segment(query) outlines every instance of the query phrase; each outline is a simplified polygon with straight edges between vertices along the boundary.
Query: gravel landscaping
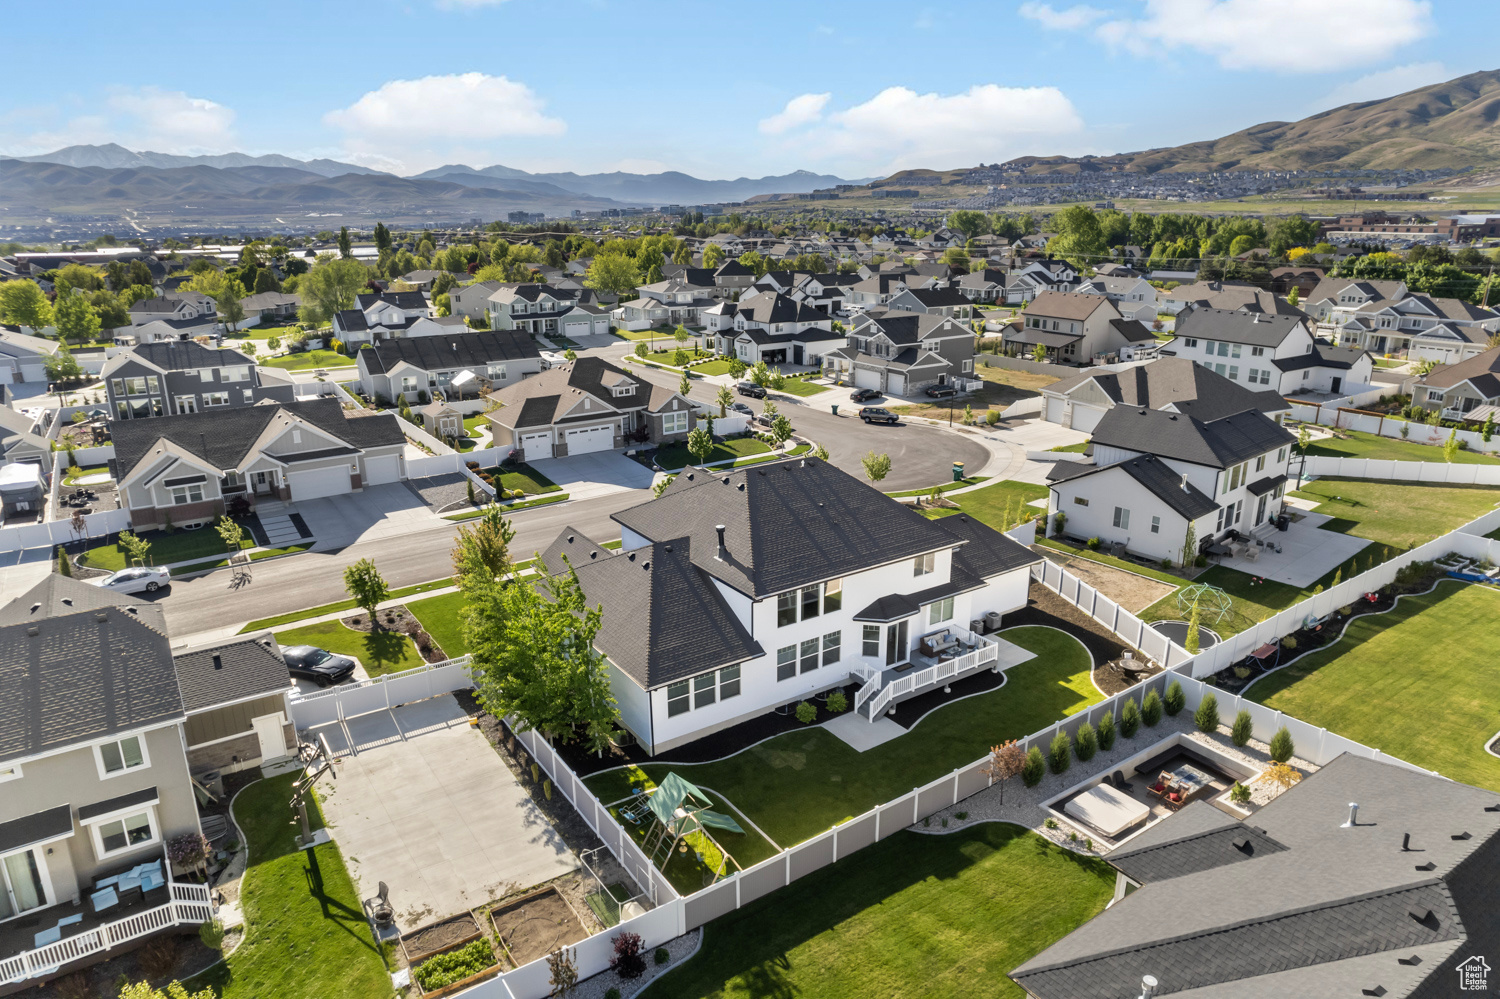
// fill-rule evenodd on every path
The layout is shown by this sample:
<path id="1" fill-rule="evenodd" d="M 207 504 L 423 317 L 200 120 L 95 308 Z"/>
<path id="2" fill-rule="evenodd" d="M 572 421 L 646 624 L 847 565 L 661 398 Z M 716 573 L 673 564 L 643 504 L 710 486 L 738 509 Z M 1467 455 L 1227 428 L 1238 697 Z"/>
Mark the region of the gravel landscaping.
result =
<path id="1" fill-rule="evenodd" d="M 670 956 L 666 963 L 659 965 L 655 963 L 654 949 L 644 952 L 646 971 L 636 979 L 623 979 L 613 971 L 606 971 L 579 982 L 570 994 L 573 999 L 603 999 L 611 988 L 619 989 L 621 999 L 630 999 L 644 990 L 658 977 L 694 955 L 702 944 L 702 931 L 700 927 L 663 945 Z"/>

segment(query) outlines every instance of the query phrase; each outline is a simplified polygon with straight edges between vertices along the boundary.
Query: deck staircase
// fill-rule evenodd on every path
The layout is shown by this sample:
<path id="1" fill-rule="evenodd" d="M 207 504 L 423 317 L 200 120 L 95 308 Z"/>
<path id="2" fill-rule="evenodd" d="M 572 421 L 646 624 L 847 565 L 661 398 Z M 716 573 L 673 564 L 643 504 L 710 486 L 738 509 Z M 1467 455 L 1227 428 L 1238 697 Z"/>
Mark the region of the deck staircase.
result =
<path id="1" fill-rule="evenodd" d="M 920 656 L 911 657 L 918 663 L 927 665 L 898 674 L 893 670 L 878 670 L 859 665 L 851 672 L 863 682 L 855 697 L 855 712 L 873 723 L 894 703 L 950 682 L 955 678 L 995 666 L 999 659 L 999 646 L 995 641 L 956 627 L 951 629 L 960 641 L 960 648 L 971 649 L 948 660 L 934 660 Z"/>

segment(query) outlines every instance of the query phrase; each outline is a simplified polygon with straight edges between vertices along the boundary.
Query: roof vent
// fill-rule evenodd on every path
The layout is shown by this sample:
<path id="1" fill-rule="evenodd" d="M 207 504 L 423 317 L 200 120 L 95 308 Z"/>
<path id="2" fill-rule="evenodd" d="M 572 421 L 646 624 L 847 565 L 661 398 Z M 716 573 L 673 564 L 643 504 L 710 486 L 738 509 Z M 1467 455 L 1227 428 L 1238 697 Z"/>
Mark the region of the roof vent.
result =
<path id="1" fill-rule="evenodd" d="M 1453 834 L 1450 838 L 1455 841 L 1465 841 L 1472 838 L 1472 834 L 1466 831 L 1457 834 Z"/>
<path id="2" fill-rule="evenodd" d="M 39 627 L 34 625 L 27 627 L 27 635 L 31 637 L 35 637 L 39 635 Z"/>
<path id="3" fill-rule="evenodd" d="M 1375 985 L 1375 986 L 1361 990 L 1361 994 L 1366 996 L 1381 997 L 1387 995 L 1387 990 L 1382 985 Z"/>
<path id="4" fill-rule="evenodd" d="M 73 599 L 70 597 L 65 597 L 61 599 L 61 603 L 67 606 L 71 607 L 73 604 Z"/>
<path id="5" fill-rule="evenodd" d="M 629 561 L 635 561 L 635 557 L 636 557 L 634 552 L 627 553 L 627 557 Z"/>
<path id="6" fill-rule="evenodd" d="M 575 539 L 575 535 L 569 535 L 567 538 L 567 542 L 570 544 L 574 543 Z"/>
<path id="7" fill-rule="evenodd" d="M 1436 866 L 1435 862 L 1429 861 L 1429 862 L 1415 866 L 1415 870 L 1428 872 L 1436 870 Z"/>
<path id="8" fill-rule="evenodd" d="M 138 611 L 136 607 L 130 606 L 132 607 L 126 607 L 125 609 L 127 613 L 133 616 L 138 616 Z"/>
<path id="9" fill-rule="evenodd" d="M 742 481 L 738 484 L 737 488 L 740 492 L 745 490 L 745 483 Z"/>
<path id="10" fill-rule="evenodd" d="M 651 567 L 651 562 L 648 560 L 642 562 L 642 568 L 649 571 Z"/>
<path id="11" fill-rule="evenodd" d="M 1181 477 L 1181 484 L 1180 482 L 1181 490 L 1186 493 L 1190 491 L 1188 475 L 1184 473 Z"/>
<path id="12" fill-rule="evenodd" d="M 1155 999 L 1159 983 L 1156 977 L 1148 974 L 1143 976 L 1141 984 L 1141 993 L 1138 999 Z"/>
<path id="13" fill-rule="evenodd" d="M 1411 834 L 1408 832 L 1403 834 L 1403 839 L 1401 848 L 1402 852 L 1409 852 L 1413 849 L 1410 844 L 1411 838 Z"/>
<path id="14" fill-rule="evenodd" d="M 591 560 L 597 558 L 599 553 L 597 550 L 589 552 L 589 557 Z"/>
<path id="15" fill-rule="evenodd" d="M 1341 824 L 1340 828 L 1354 828 L 1357 824 L 1357 815 L 1359 807 L 1357 803 L 1348 803 L 1349 812 L 1348 817 L 1345 823 Z"/>
<path id="16" fill-rule="evenodd" d="M 1500 802 L 1491 805 L 1485 806 L 1484 811 L 1487 812 L 1500 812 Z"/>
<path id="17" fill-rule="evenodd" d="M 108 615 L 106 610 L 100 610 L 95 613 L 95 620 L 102 623 L 108 621 Z"/>
<path id="18" fill-rule="evenodd" d="M 664 547 L 664 551 L 667 553 L 671 553 L 673 549 L 672 548 L 671 544 L 666 544 Z"/>
<path id="19" fill-rule="evenodd" d="M 727 484 L 731 481 L 729 476 L 724 476 L 721 480 L 723 484 Z"/>
<path id="20" fill-rule="evenodd" d="M 223 669 L 223 664 L 221 655 L 216 653 L 212 657 L 212 668 L 217 671 Z"/>
<path id="21" fill-rule="evenodd" d="M 1250 840 L 1245 835 L 1236 835 L 1231 841 L 1232 845 L 1237 849 L 1242 851 L 1246 851 L 1250 844 Z"/>
<path id="22" fill-rule="evenodd" d="M 35 613 L 42 607 L 41 603 L 34 603 L 30 609 L 30 613 Z"/>
<path id="23" fill-rule="evenodd" d="M 1422 959 L 1420 955 L 1414 953 L 1408 957 L 1402 958 L 1398 958 L 1398 963 L 1407 966 L 1417 966 L 1422 963 Z"/>
<path id="24" fill-rule="evenodd" d="M 1438 929 L 1439 921 L 1431 908 L 1418 904 L 1409 908 L 1408 913 L 1414 921 L 1423 926 L 1430 929 Z"/>

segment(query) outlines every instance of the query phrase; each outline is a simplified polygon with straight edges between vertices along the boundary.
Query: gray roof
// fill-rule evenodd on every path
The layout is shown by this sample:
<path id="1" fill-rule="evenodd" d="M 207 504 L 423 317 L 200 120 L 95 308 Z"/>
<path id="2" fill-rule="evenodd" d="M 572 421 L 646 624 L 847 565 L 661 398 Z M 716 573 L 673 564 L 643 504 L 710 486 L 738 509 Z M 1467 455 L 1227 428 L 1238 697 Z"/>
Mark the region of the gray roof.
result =
<path id="1" fill-rule="evenodd" d="M 1256 409 L 1205 421 L 1188 414 L 1115 405 L 1101 418 L 1093 433 L 1093 443 L 1216 468 L 1226 468 L 1296 440 L 1292 434 Z"/>
<path id="2" fill-rule="evenodd" d="M 1244 824 L 1205 801 L 1190 802 L 1173 822 L 1156 824 L 1128 842 L 1125 847 L 1110 854 L 1109 863 L 1141 885 L 1184 876 L 1234 863 L 1247 861 L 1287 848 L 1256 827 Z M 1139 774 L 1147 783 L 1155 777 L 1151 774 Z"/>
<path id="3" fill-rule="evenodd" d="M 1118 371 L 1095 371 L 1085 370 L 1046 387 L 1044 392 L 1061 394 L 1091 380 L 1112 400 L 1119 405 L 1160 409 L 1171 406 L 1179 412 L 1204 420 L 1213 420 L 1223 416 L 1254 409 L 1267 413 L 1285 412 L 1291 406 L 1275 391 L 1253 391 L 1216 373 L 1210 368 L 1183 357 L 1164 356 L 1145 364 Z"/>
<path id="4" fill-rule="evenodd" d="M 1306 321 L 1305 315 L 1271 315 L 1207 308 L 1196 308 L 1179 315 L 1174 330 L 1175 338 L 1195 338 L 1242 343 L 1254 346 L 1273 347 L 1279 346 L 1293 330 Z"/>
<path id="5" fill-rule="evenodd" d="M 85 820 L 134 806 L 156 801 L 159 797 L 157 786 L 151 786 L 79 807 L 78 816 L 80 820 Z"/>
<path id="6" fill-rule="evenodd" d="M 645 407 L 653 410 L 674 393 L 670 390 L 657 386 L 595 356 L 585 356 L 508 385 L 492 395 L 503 407 L 489 415 L 492 421 L 511 428 L 550 426 L 575 407 L 585 395 L 603 404 L 574 419 L 598 421 L 618 412 L 636 410 Z M 616 398 L 607 386 L 618 382 L 627 382 L 635 387 L 631 394 Z"/>
<path id="7" fill-rule="evenodd" d="M 1500 395 L 1500 347 L 1495 347 L 1454 363 L 1435 367 L 1429 373 L 1418 380 L 1418 384 L 1427 387 L 1448 389 L 1466 381 L 1471 383 L 1489 399 Z"/>
<path id="8" fill-rule="evenodd" d="M 371 373 L 385 373 L 402 361 L 428 371 L 481 366 L 496 362 L 540 358 L 540 349 L 529 334 L 518 330 L 469 332 L 465 330 L 448 335 L 405 337 L 387 340 L 361 350 L 357 356 Z"/>
<path id="9" fill-rule="evenodd" d="M 1183 476 L 1154 455 L 1147 454 L 1104 466 L 1093 466 L 1076 462 L 1058 461 L 1047 477 L 1050 482 L 1067 481 L 1116 469 L 1126 473 L 1174 511 L 1186 519 L 1194 520 L 1216 510 L 1217 506 L 1213 500 L 1191 483 L 1183 484 Z"/>
<path id="10" fill-rule="evenodd" d="M 216 349 L 193 341 L 170 340 L 136 345 L 110 359 L 111 369 L 119 366 L 119 362 L 134 356 L 164 371 L 173 371 L 230 366 L 253 366 L 255 362 L 243 353 L 233 348 Z"/>
<path id="11" fill-rule="evenodd" d="M 737 317 L 743 317 L 749 322 L 767 324 L 828 321 L 828 316 L 804 303 L 795 301 L 784 294 L 772 291 L 766 291 L 741 298 L 737 304 Z"/>
<path id="12" fill-rule="evenodd" d="M 1156 339 L 1151 330 L 1138 320 L 1121 318 L 1110 320 L 1110 326 L 1125 339 L 1129 342 L 1150 342 Z"/>
<path id="13" fill-rule="evenodd" d="M 158 606 L 59 575 L 52 575 L 0 609 L 0 688 L 7 692 L 0 700 L 0 761 L 44 753 L 83 742 L 182 718 L 184 708 Z"/>
<path id="14" fill-rule="evenodd" d="M 1363 349 L 1357 348 L 1336 346 L 1321 338 L 1314 341 L 1313 350 L 1306 353 L 1282 358 L 1275 358 L 1271 361 L 1279 370 L 1284 371 L 1315 367 L 1342 369 L 1352 368 L 1366 353 Z"/>
<path id="15" fill-rule="evenodd" d="M 913 312 L 901 310 L 889 310 L 880 312 L 866 312 L 856 321 L 855 333 L 861 336 L 874 336 L 878 330 L 896 345 L 915 345 L 926 339 L 945 336 L 974 335 L 960 323 L 945 314 Z"/>
<path id="16" fill-rule="evenodd" d="M 70 805 L 62 804 L 45 810 L 0 823 L 0 853 L 16 852 L 27 846 L 73 834 L 73 825 Z"/>
<path id="17" fill-rule="evenodd" d="M 269 631 L 256 634 L 244 635 L 219 643 L 180 651 L 173 658 L 186 712 L 191 713 L 229 702 L 287 691 L 291 682 L 287 667 L 278 646 Z"/>
<path id="18" fill-rule="evenodd" d="M 969 306 L 973 304 L 970 299 L 955 290 L 947 288 L 927 289 L 909 288 L 901 295 L 913 297 L 923 306 L 928 309 L 961 306 Z"/>
<path id="19" fill-rule="evenodd" d="M 1216 841 L 1223 834 L 1191 807 L 1165 819 L 1152 839 L 1119 855 L 1127 863 L 1168 872 L 1176 860 L 1200 869 L 1149 882 L 1013 972 L 1012 977 L 1037 999 L 1119 999 L 1147 973 L 1159 978 L 1162 996 L 1405 995 L 1431 997 L 1453 995 L 1454 961 L 1500 947 L 1500 920 L 1492 901 L 1500 887 L 1500 795 L 1397 766 L 1345 753 L 1260 809 L 1242 832 L 1249 850 Z M 1286 972 L 1304 968 L 1321 989 L 1286 991 Z M 1358 825 L 1343 829 L 1349 802 L 1360 802 Z M 1431 947 L 1428 960 L 1405 963 L 1414 950 Z M 1455 940 L 1464 944 L 1451 950 L 1436 945 Z M 1164 827 L 1186 825 L 1184 836 Z"/>

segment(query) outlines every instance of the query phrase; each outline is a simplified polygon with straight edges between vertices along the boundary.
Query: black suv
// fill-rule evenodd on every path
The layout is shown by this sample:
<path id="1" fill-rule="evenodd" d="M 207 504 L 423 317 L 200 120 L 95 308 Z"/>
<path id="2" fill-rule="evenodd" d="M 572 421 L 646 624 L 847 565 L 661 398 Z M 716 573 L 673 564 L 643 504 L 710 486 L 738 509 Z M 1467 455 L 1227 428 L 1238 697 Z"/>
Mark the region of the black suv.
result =
<path id="1" fill-rule="evenodd" d="M 877 407 L 865 407 L 860 410 L 859 416 L 866 424 L 875 423 L 896 424 L 899 420 L 897 415 L 883 408 Z"/>
<path id="2" fill-rule="evenodd" d="M 850 401 L 858 403 L 876 399 L 881 397 L 881 393 L 877 390 L 870 388 L 860 388 L 850 393 Z"/>
<path id="3" fill-rule="evenodd" d="M 737 382 L 736 389 L 739 395 L 758 398 L 766 398 L 767 394 L 767 390 L 763 387 L 748 381 Z"/>
<path id="4" fill-rule="evenodd" d="M 927 389 L 925 394 L 931 398 L 948 398 L 958 395 L 958 389 L 950 385 L 937 385 Z"/>

